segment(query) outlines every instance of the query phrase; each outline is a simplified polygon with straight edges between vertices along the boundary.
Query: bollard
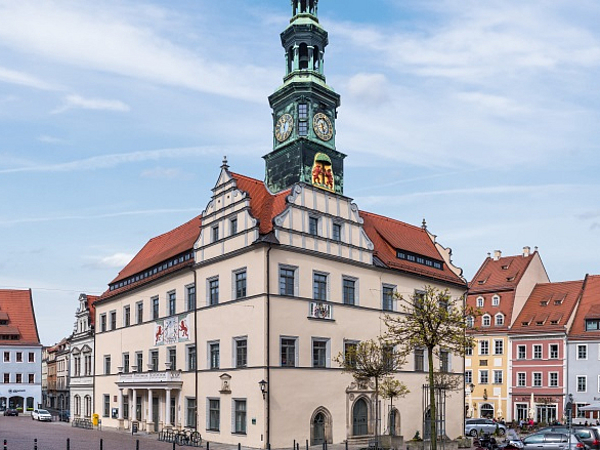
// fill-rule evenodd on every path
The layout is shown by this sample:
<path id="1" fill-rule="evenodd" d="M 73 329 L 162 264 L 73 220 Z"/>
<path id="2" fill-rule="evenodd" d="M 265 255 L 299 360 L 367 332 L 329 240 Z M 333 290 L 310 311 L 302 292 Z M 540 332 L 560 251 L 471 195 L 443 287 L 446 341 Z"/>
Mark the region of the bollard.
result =
<path id="1" fill-rule="evenodd" d="M 8 440 L 4 439 L 3 444 L 3 450 L 7 450 L 7 441 Z"/>
<path id="2" fill-rule="evenodd" d="M 207 441 L 206 444 L 206 449 L 209 450 L 210 443 Z"/>
<path id="3" fill-rule="evenodd" d="M 67 444 L 66 446 L 66 450 L 70 450 L 70 438 L 67 438 L 66 444 Z"/>
<path id="4" fill-rule="evenodd" d="M 300 445 L 298 441 L 296 450 L 299 450 L 299 445 Z"/>
<path id="5" fill-rule="evenodd" d="M 348 450 L 348 442 L 346 439 L 345 444 L 345 450 Z"/>
<path id="6" fill-rule="evenodd" d="M 139 450 L 139 440 L 140 439 L 136 440 L 136 450 Z"/>
<path id="7" fill-rule="evenodd" d="M 176 443 L 174 439 L 173 444 L 173 445 L 172 449 L 175 450 L 176 448 Z"/>
<path id="8" fill-rule="evenodd" d="M 241 450 L 241 443 L 238 443 L 238 450 Z"/>
<path id="9" fill-rule="evenodd" d="M 294 438 L 294 441 L 292 449 L 295 450 L 296 448 L 296 441 Z"/>
<path id="10" fill-rule="evenodd" d="M 326 444 L 324 441 L 322 445 L 322 450 L 326 450 Z"/>
<path id="11" fill-rule="evenodd" d="M 37 440 L 38 441 L 36 437 L 34 440 L 34 450 L 38 450 L 38 444 Z"/>
<path id="12" fill-rule="evenodd" d="M 100 450 L 103 450 L 103 440 L 101 437 L 100 442 Z"/>
<path id="13" fill-rule="evenodd" d="M 307 439 L 306 442 L 306 450 L 309 450 L 309 444 Z"/>

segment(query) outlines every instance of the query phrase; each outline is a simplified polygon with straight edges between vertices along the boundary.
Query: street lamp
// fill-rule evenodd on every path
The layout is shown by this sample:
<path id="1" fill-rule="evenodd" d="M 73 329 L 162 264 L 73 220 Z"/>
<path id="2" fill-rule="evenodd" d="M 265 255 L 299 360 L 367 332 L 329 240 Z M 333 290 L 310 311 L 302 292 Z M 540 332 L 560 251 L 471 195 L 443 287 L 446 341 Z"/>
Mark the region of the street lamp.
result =
<path id="1" fill-rule="evenodd" d="M 267 388 L 268 382 L 263 379 L 259 382 L 258 383 L 263 397 L 264 400 L 268 391 Z"/>

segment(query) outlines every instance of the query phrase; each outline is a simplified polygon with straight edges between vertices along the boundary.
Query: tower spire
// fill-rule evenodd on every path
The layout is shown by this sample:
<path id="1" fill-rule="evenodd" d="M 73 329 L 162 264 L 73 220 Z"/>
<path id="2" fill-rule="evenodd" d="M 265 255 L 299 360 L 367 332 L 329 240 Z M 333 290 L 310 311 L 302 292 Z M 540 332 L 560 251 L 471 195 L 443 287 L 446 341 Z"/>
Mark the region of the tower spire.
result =
<path id="1" fill-rule="evenodd" d="M 343 161 L 345 155 L 337 151 L 335 145 L 335 122 L 341 97 L 325 83 L 324 62 L 325 49 L 329 43 L 327 31 L 318 23 L 318 0 L 292 0 L 292 17 L 288 26 L 281 34 L 281 43 L 285 51 L 286 69 L 282 85 L 269 98 L 270 105 L 273 110 L 273 151 L 264 156 L 266 163 L 266 183 L 271 191 L 276 192 L 289 188 L 293 183 L 302 182 L 339 194 L 343 194 Z"/>

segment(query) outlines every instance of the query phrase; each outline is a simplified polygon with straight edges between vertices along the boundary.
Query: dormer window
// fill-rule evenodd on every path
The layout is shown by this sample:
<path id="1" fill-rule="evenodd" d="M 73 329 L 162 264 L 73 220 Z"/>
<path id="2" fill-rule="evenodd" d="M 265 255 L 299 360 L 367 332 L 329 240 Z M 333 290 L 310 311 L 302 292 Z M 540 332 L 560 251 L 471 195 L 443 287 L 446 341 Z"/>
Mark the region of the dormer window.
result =
<path id="1" fill-rule="evenodd" d="M 512 277 L 507 277 L 506 280 L 510 282 L 515 280 L 515 276 L 510 276 Z"/>
<path id="2" fill-rule="evenodd" d="M 531 321 L 523 321 L 522 324 L 522 326 L 526 327 L 529 326 L 530 322 Z"/>
<path id="3" fill-rule="evenodd" d="M 466 324 L 468 328 L 473 328 L 474 326 L 474 317 L 472 316 L 467 316 L 466 319 Z"/>
<path id="4" fill-rule="evenodd" d="M 332 239 L 335 241 L 341 241 L 341 233 L 342 228 L 341 224 L 337 223 L 333 223 L 332 230 Z"/>
<path id="5" fill-rule="evenodd" d="M 548 301 L 546 300 L 542 300 L 544 301 L 540 301 L 540 306 L 544 307 L 548 305 Z"/>
<path id="6" fill-rule="evenodd" d="M 476 303 L 476 304 L 478 308 L 482 308 L 484 305 L 484 298 L 481 296 L 477 298 Z"/>
<path id="7" fill-rule="evenodd" d="M 438 270 L 443 270 L 443 262 L 429 258 L 425 256 L 403 250 L 397 250 L 396 253 L 397 258 L 403 260 L 434 268 Z"/>
<path id="8" fill-rule="evenodd" d="M 487 327 L 489 327 L 491 324 L 491 316 L 490 316 L 486 314 L 482 316 L 482 326 Z"/>
<path id="9" fill-rule="evenodd" d="M 212 227 L 212 242 L 215 242 L 219 240 L 219 229 L 218 225 Z"/>
<path id="10" fill-rule="evenodd" d="M 562 304 L 563 300 L 564 299 L 558 299 L 560 300 L 555 300 L 554 303 L 555 306 L 558 306 Z"/>
<path id="11" fill-rule="evenodd" d="M 496 306 L 495 307 L 499 306 L 500 300 L 500 296 L 496 294 L 492 298 L 492 306 Z"/>
<path id="12" fill-rule="evenodd" d="M 503 326 L 504 324 L 504 315 L 500 313 L 499 313 L 495 315 L 495 325 L 498 326 Z"/>
<path id="13" fill-rule="evenodd" d="M 589 319 L 585 321 L 585 327 L 586 331 L 596 331 L 600 329 L 600 320 L 598 319 Z"/>

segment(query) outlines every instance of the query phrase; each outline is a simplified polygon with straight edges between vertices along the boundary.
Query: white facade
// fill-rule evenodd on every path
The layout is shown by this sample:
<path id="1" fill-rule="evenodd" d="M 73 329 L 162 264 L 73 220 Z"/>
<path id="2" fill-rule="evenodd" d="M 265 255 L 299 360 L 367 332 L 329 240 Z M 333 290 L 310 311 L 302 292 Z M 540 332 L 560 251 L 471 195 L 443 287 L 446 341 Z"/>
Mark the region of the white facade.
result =
<path id="1" fill-rule="evenodd" d="M 93 314 L 90 310 L 90 306 L 96 298 L 82 293 L 79 297 L 79 306 L 76 312 L 76 318 L 74 330 L 71 340 L 70 365 L 70 410 L 72 418 L 91 418 L 93 410 L 93 402 L 94 348 L 94 330 L 92 324 Z"/>
<path id="2" fill-rule="evenodd" d="M 164 266 L 166 274 L 108 293 L 96 305 L 96 334 L 94 411 L 103 416 L 103 426 L 128 429 L 133 418 L 139 421 L 141 430 L 156 431 L 166 427 L 195 428 L 210 441 L 256 447 L 285 446 L 292 440 L 337 443 L 374 434 L 374 388 L 369 384 L 356 384 L 350 375 L 344 374 L 333 360 L 347 345 L 376 337 L 384 333 L 383 310 L 397 311 L 396 303 L 385 304 L 384 292 L 387 288 L 408 297 L 428 284 L 449 289 L 455 299 L 465 293 L 459 277 L 451 283 L 374 264 L 374 244 L 365 232 L 358 208 L 347 198 L 306 185 L 296 185 L 273 221 L 273 233 L 262 235 L 251 209 L 264 206 L 237 185 L 243 182 L 223 167 L 210 204 L 202 214 L 202 226 L 192 251 L 194 263 L 186 265 L 188 250 L 169 257 Z M 410 395 L 394 402 L 395 433 L 409 439 L 418 431 L 423 435 L 423 387 L 427 378 L 411 359 L 396 376 L 408 386 Z M 453 438 L 464 433 L 463 393 L 448 393 L 446 408 L 446 435 Z M 438 250 L 441 261 L 456 274 L 448 254 L 427 234 L 428 243 Z M 381 400 L 379 433 L 386 431 L 390 406 Z M 450 372 L 463 373 L 463 359 L 451 356 L 448 364 Z M 332 224 L 339 225 L 340 236 L 332 236 Z M 353 286 L 353 303 L 348 302 L 348 286 Z M 310 228 L 311 217 L 318 221 L 316 231 Z M 129 323 L 124 319 L 129 309 Z"/>
<path id="3" fill-rule="evenodd" d="M 0 346 L 0 354 L 2 358 L 1 373 L 3 383 L 0 386 L 0 410 L 7 408 L 19 408 L 21 412 L 27 412 L 40 405 L 42 401 L 41 376 L 41 346 L 37 346 L 7 345 L 5 344 Z"/>

